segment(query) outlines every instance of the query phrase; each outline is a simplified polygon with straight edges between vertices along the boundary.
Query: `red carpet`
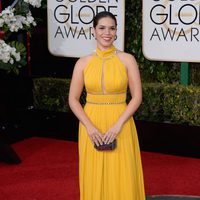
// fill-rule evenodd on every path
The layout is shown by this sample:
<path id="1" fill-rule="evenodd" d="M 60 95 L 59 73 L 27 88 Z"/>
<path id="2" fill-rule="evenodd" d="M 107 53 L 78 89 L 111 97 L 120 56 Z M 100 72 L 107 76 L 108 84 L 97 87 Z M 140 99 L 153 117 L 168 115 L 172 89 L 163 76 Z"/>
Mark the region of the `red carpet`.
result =
<path id="1" fill-rule="evenodd" d="M 79 200 L 78 179 L 78 160 L 77 143 L 73 142 L 52 139 L 44 138 L 31 138 L 18 142 L 13 145 L 13 147 L 22 159 L 22 163 L 18 165 L 11 165 L 0 163 L 0 200 Z M 144 172 L 146 195 L 158 195 L 162 194 L 189 195 L 200 196 L 200 159 L 189 158 L 160 154 L 156 153 L 142 152 L 142 159 Z"/>

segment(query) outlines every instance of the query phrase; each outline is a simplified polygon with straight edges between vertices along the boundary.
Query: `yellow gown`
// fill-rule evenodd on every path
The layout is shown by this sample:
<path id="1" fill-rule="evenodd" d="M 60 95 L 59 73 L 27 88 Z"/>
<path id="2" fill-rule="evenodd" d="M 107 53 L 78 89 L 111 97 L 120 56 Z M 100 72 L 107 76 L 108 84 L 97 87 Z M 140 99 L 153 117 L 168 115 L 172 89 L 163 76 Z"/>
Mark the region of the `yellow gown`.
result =
<path id="1" fill-rule="evenodd" d="M 90 139 L 85 128 L 81 122 L 79 125 L 79 174 L 80 200 L 144 200 L 145 198 L 143 176 L 140 153 L 136 128 L 132 117 L 123 126 L 117 137 L 117 148 L 112 151 L 97 151 Z M 118 58 L 116 49 L 113 45 L 110 49 L 103 51 L 97 48 L 94 54 L 87 65 L 84 69 L 84 80 L 87 93 L 86 102 L 84 109 L 85 112 L 92 122 L 101 133 L 105 133 L 114 123 L 126 108 L 127 104 L 125 103 L 128 80 L 126 69 L 122 62 Z"/>

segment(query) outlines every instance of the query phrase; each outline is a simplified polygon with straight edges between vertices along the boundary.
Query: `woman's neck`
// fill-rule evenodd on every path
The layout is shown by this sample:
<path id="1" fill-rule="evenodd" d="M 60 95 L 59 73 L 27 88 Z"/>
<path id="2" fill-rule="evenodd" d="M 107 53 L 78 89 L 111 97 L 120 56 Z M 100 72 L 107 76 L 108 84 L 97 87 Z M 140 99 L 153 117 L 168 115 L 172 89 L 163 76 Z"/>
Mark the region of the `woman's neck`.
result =
<path id="1" fill-rule="evenodd" d="M 100 45 L 97 44 L 97 48 L 102 51 L 105 51 L 113 47 L 113 45 L 108 46 L 104 46 Z"/>
<path id="2" fill-rule="evenodd" d="M 114 45 L 110 46 L 109 48 L 103 49 L 103 50 L 98 47 L 96 48 L 96 52 L 97 56 L 101 57 L 102 58 L 107 58 L 114 55 L 116 51 L 116 49 Z"/>

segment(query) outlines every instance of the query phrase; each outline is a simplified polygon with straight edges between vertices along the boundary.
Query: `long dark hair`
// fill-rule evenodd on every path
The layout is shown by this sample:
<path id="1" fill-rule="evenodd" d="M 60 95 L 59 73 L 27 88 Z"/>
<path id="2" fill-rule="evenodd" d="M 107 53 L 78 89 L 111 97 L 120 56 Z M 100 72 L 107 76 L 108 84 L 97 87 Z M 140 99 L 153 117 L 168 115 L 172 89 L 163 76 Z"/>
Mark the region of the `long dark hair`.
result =
<path id="1" fill-rule="evenodd" d="M 100 19 L 107 17 L 109 17 L 115 21 L 116 27 L 117 25 L 117 21 L 115 15 L 114 15 L 110 12 L 106 11 L 102 11 L 102 12 L 97 13 L 95 17 L 93 19 L 93 27 L 95 28 L 97 25 Z"/>

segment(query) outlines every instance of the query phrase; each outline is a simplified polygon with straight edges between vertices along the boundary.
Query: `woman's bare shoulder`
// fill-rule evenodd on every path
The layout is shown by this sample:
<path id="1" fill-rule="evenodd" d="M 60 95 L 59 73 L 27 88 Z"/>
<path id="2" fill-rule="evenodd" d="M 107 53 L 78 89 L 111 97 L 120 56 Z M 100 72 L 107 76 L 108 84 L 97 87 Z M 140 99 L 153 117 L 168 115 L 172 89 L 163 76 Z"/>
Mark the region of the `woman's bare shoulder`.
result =
<path id="1" fill-rule="evenodd" d="M 121 51 L 117 51 L 117 54 L 122 63 L 127 67 L 129 67 L 131 65 L 137 65 L 136 59 L 135 58 L 132 54 Z"/>
<path id="2" fill-rule="evenodd" d="M 85 56 L 84 56 L 78 59 L 75 65 L 76 68 L 81 68 L 79 69 L 84 70 L 85 67 L 89 62 L 92 57 L 92 54 L 89 55 Z"/>
<path id="3" fill-rule="evenodd" d="M 122 51 L 118 50 L 117 53 L 117 54 L 120 58 L 127 59 L 135 59 L 133 55 L 129 53 Z"/>

